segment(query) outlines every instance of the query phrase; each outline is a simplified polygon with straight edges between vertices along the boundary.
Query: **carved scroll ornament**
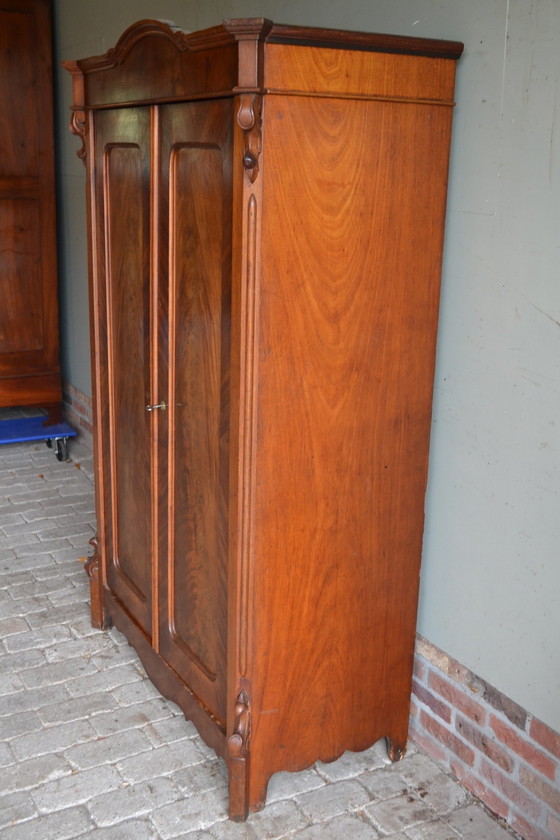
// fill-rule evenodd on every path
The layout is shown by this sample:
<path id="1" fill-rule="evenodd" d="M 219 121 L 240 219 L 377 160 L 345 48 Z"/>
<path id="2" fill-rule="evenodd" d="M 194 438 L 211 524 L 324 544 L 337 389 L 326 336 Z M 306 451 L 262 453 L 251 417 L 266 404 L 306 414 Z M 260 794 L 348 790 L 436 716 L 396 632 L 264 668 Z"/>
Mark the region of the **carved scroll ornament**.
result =
<path id="1" fill-rule="evenodd" d="M 69 125 L 70 132 L 80 138 L 82 144 L 76 153 L 85 165 L 86 152 L 86 146 L 85 141 L 86 131 L 85 112 L 80 110 L 74 110 L 72 114 Z"/>
<path id="2" fill-rule="evenodd" d="M 240 97 L 240 105 L 236 120 L 244 133 L 244 144 L 243 165 L 251 182 L 253 184 L 259 172 L 259 160 L 262 146 L 261 121 L 261 115 L 262 97 L 255 93 L 242 93 Z"/>
<path id="3" fill-rule="evenodd" d="M 244 690 L 241 690 L 238 696 L 235 708 L 234 730 L 228 741 L 229 750 L 231 758 L 245 758 L 248 752 L 248 746 L 250 731 L 250 714 L 248 698 Z"/>

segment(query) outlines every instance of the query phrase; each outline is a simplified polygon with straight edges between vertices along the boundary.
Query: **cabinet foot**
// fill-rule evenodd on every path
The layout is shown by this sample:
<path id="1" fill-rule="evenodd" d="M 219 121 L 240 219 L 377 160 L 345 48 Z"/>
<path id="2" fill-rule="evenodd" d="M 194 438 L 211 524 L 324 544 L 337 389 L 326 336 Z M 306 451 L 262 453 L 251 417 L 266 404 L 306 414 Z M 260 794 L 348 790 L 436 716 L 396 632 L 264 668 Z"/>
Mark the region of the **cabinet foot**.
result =
<path id="1" fill-rule="evenodd" d="M 89 541 L 95 551 L 86 561 L 84 567 L 89 579 L 90 587 L 91 622 L 93 627 L 102 630 L 109 629 L 112 625 L 112 621 L 104 606 L 102 591 L 102 584 L 99 565 L 99 556 L 97 552 L 97 537 L 94 537 Z"/>
<path id="2" fill-rule="evenodd" d="M 389 759 L 393 762 L 401 761 L 405 757 L 407 749 L 407 744 L 406 739 L 403 741 L 388 737 L 386 740 L 387 744 L 387 750 Z"/>
<path id="3" fill-rule="evenodd" d="M 228 741 L 229 802 L 229 818 L 236 821 L 242 821 L 246 820 L 249 810 L 248 781 L 249 759 L 250 714 L 248 698 L 244 690 L 240 690 L 235 707 L 234 730 Z"/>

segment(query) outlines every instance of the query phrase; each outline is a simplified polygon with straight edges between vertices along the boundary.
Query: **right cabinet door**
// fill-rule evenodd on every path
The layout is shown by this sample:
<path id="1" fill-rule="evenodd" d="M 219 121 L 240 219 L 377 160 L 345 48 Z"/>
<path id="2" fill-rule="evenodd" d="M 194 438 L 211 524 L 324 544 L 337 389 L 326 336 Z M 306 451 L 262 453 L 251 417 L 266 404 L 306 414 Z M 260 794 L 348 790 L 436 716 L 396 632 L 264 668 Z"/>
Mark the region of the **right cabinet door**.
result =
<path id="1" fill-rule="evenodd" d="M 159 193 L 162 276 L 167 266 L 168 287 L 162 303 L 165 328 L 160 334 L 160 380 L 168 395 L 166 412 L 161 414 L 160 467 L 169 498 L 161 516 L 167 518 L 165 559 L 160 566 L 160 607 L 159 652 L 213 716 L 225 726 L 226 700 L 229 408 L 232 173 L 232 100 L 164 106 L 159 111 L 161 146 L 161 179 Z"/>

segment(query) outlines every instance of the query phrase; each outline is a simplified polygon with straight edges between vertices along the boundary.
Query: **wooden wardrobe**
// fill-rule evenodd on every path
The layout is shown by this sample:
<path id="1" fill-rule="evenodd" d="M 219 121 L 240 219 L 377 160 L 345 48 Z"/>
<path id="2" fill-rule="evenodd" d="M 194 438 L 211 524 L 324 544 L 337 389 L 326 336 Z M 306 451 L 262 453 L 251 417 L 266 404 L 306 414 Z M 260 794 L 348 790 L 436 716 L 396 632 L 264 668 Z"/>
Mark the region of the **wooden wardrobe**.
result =
<path id="1" fill-rule="evenodd" d="M 15 406 L 35 406 L 47 408 L 53 421 L 60 420 L 61 398 L 58 321 L 56 225 L 54 167 L 51 19 L 51 3 L 47 0 L 2 0 L 0 7 L 0 408 Z"/>
<path id="2" fill-rule="evenodd" d="M 74 79 L 73 131 L 82 136 L 88 183 L 98 532 L 96 553 L 89 563 L 93 624 L 106 628 L 113 621 L 135 647 L 155 685 L 180 706 L 229 767 L 231 817 L 241 819 L 264 804 L 269 776 L 279 770 L 296 770 L 368 747 L 385 735 L 393 761 L 406 749 L 422 537 L 455 66 L 463 46 L 456 43 L 278 25 L 263 19 L 241 19 L 189 35 L 155 20 L 132 25 L 105 56 L 66 63 Z"/>

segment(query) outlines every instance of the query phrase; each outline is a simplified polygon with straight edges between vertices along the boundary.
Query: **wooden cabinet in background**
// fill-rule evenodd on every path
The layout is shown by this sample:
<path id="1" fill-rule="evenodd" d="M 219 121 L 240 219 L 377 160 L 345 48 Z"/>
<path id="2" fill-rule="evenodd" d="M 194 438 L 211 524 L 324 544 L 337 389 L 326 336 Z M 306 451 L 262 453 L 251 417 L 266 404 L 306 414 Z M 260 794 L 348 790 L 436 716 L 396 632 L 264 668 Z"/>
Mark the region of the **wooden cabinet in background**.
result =
<path id="1" fill-rule="evenodd" d="M 53 419 L 60 413 L 61 393 L 59 361 L 53 119 L 51 33 L 51 6 L 49 0 L 2 0 L 0 7 L 0 407 L 33 405 L 48 408 Z"/>
<path id="2" fill-rule="evenodd" d="M 67 63 L 74 80 L 73 130 L 82 136 L 88 175 L 97 487 L 98 549 L 90 564 L 93 622 L 102 627 L 114 622 L 135 646 L 152 680 L 193 719 L 203 737 L 229 764 L 231 817 L 241 819 L 264 804 L 269 776 L 368 747 L 386 735 L 392 760 L 403 756 L 406 747 L 422 536 L 455 66 L 461 44 L 275 25 L 249 18 L 188 35 L 157 21 L 133 25 L 106 56 Z"/>

